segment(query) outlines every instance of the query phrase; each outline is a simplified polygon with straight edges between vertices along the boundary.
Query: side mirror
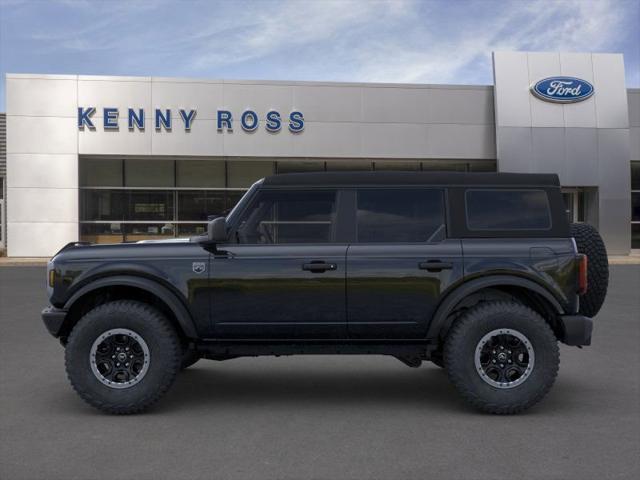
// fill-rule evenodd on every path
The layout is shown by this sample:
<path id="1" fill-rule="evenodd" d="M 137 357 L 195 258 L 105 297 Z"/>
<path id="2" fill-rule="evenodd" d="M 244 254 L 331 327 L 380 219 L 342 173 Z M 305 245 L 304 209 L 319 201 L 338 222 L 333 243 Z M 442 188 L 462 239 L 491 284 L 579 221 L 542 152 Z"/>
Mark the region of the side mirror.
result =
<path id="1" fill-rule="evenodd" d="M 225 217 L 218 217 L 208 223 L 208 241 L 215 243 L 222 243 L 226 242 L 227 238 L 227 226 Z"/>

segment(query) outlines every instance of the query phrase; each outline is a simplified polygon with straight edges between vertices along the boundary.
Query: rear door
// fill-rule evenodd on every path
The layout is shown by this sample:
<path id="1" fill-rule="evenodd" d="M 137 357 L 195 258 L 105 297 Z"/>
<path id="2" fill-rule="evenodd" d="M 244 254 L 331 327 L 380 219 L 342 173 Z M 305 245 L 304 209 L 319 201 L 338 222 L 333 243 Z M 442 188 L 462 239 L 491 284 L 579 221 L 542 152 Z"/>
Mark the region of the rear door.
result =
<path id="1" fill-rule="evenodd" d="M 347 315 L 349 335 L 355 338 L 422 338 L 426 333 L 428 323 L 444 291 L 463 277 L 463 260 L 460 240 L 446 239 L 445 192 L 440 188 L 414 187 L 410 188 L 392 188 L 358 189 L 355 193 L 355 212 L 354 219 L 356 243 L 350 244 L 347 253 Z"/>

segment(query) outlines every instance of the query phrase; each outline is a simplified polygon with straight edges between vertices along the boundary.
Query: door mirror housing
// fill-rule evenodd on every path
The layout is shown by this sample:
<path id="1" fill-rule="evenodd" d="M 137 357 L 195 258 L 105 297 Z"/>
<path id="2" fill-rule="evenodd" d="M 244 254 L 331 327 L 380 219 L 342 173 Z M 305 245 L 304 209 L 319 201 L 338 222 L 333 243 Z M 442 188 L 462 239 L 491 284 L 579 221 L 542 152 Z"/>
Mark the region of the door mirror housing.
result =
<path id="1" fill-rule="evenodd" d="M 226 242 L 227 238 L 227 226 L 225 217 L 219 217 L 214 219 L 208 223 L 208 241 L 214 243 L 222 243 Z"/>

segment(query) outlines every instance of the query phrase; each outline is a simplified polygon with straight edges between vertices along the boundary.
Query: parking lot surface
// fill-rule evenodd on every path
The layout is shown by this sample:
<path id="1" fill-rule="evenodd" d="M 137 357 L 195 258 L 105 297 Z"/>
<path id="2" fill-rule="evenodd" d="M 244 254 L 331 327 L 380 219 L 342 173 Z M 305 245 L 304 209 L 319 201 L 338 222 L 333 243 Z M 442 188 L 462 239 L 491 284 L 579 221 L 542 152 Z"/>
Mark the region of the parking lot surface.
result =
<path id="1" fill-rule="evenodd" d="M 593 346 L 581 349 L 562 346 L 560 374 L 548 398 L 525 414 L 507 417 L 478 414 L 465 405 L 440 369 L 426 362 L 420 369 L 410 369 L 391 357 L 359 356 L 315 356 L 247 358 L 221 362 L 201 361 L 180 375 L 170 392 L 148 414 L 121 417 L 104 415 L 83 403 L 70 387 L 65 376 L 62 346 L 46 332 L 38 314 L 46 302 L 44 267 L 0 267 L 0 479 L 15 479 L 112 479 L 406 479 L 627 479 L 640 478 L 640 266 L 613 266 L 610 292 L 603 310 L 596 319 Z"/>

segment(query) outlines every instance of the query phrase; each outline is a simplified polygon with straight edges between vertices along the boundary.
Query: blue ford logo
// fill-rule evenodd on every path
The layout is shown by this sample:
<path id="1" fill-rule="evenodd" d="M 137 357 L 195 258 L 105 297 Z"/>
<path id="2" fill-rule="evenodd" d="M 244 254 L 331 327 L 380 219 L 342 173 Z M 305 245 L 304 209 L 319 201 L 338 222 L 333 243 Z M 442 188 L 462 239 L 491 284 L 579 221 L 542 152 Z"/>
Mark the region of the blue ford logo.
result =
<path id="1" fill-rule="evenodd" d="M 540 80 L 531 87 L 532 93 L 537 97 L 546 101 L 560 103 L 569 103 L 582 101 L 592 96 L 594 92 L 594 88 L 592 84 L 584 80 L 573 77 L 551 77 Z"/>

